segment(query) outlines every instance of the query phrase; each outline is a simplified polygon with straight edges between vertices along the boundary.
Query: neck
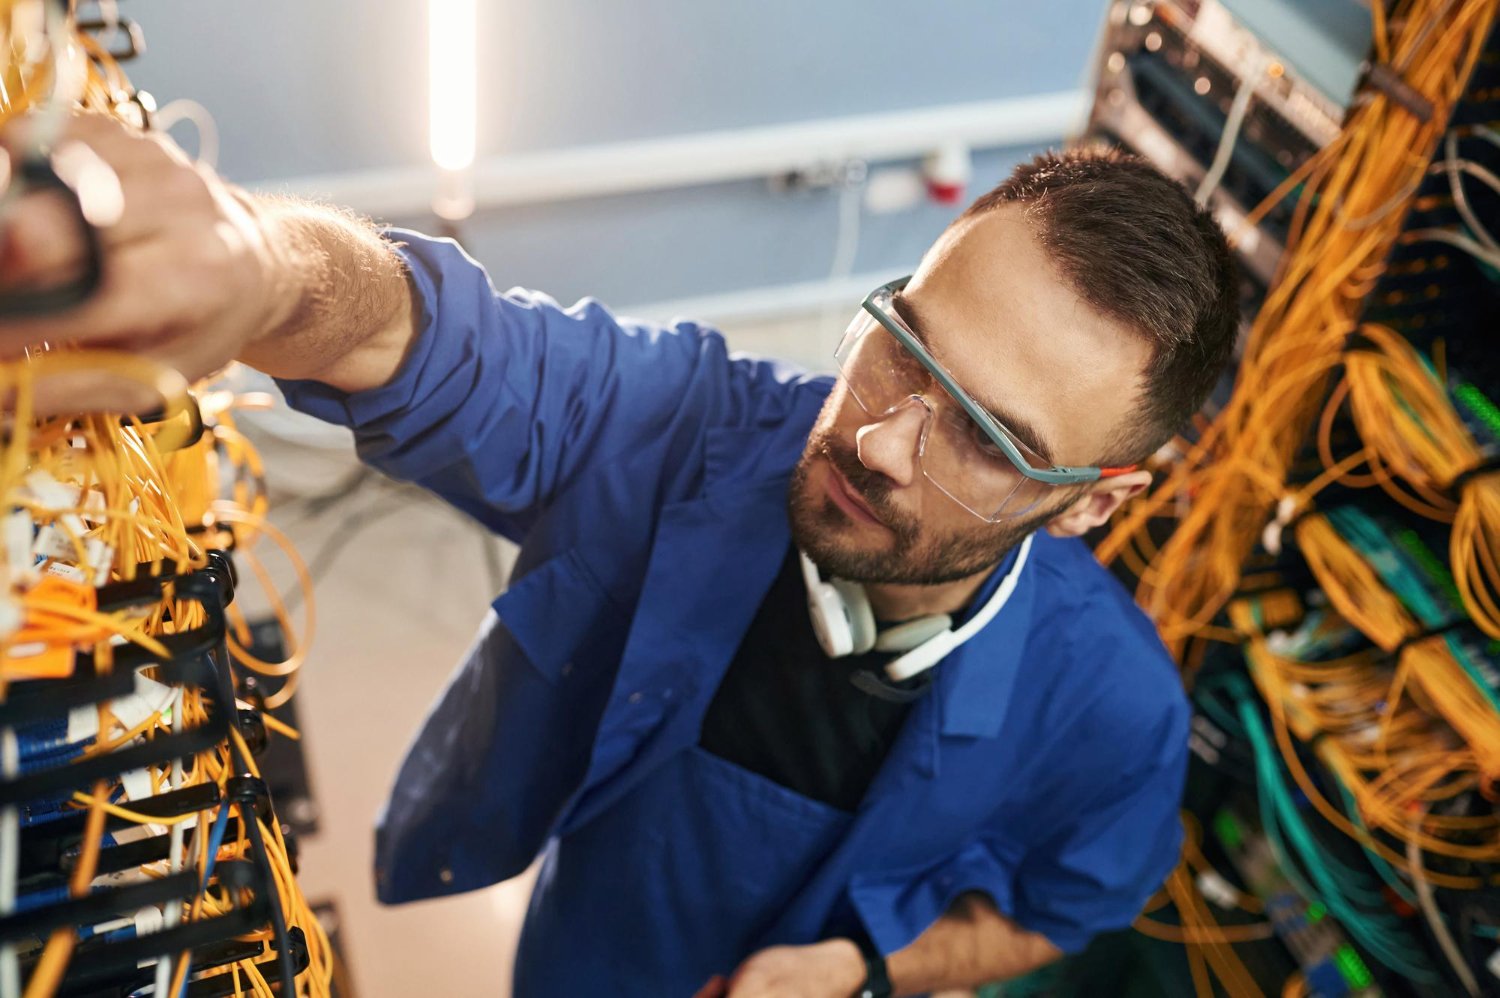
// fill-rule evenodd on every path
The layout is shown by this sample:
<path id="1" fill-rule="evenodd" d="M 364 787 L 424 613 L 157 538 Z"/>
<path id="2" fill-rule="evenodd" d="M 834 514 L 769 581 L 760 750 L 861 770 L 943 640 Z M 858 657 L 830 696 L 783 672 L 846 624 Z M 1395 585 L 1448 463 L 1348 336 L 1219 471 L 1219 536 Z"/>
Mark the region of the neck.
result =
<path id="1" fill-rule="evenodd" d="M 944 613 L 956 616 L 970 601 L 995 566 L 990 566 L 978 573 L 953 582 L 934 585 L 916 585 L 889 583 L 871 583 L 863 586 L 877 620 L 892 622 L 907 620 L 921 616 Z"/>

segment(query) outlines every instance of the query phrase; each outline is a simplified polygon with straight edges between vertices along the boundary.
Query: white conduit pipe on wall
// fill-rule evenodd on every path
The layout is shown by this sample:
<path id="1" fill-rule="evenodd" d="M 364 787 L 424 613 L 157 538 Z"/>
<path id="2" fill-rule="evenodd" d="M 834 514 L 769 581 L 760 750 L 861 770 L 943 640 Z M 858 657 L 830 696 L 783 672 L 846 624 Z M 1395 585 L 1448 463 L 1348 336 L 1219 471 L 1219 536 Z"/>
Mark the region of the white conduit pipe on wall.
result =
<path id="1" fill-rule="evenodd" d="M 480 161 L 473 166 L 473 190 L 476 210 L 765 178 L 826 163 L 857 159 L 873 162 L 921 157 L 946 142 L 959 142 L 974 150 L 1056 142 L 1082 127 L 1091 96 L 1084 89 L 1056 93 L 924 108 L 905 111 L 708 132 L 500 156 Z M 255 185 L 257 190 L 320 198 L 388 221 L 428 216 L 438 178 L 433 166 L 285 178 Z"/>

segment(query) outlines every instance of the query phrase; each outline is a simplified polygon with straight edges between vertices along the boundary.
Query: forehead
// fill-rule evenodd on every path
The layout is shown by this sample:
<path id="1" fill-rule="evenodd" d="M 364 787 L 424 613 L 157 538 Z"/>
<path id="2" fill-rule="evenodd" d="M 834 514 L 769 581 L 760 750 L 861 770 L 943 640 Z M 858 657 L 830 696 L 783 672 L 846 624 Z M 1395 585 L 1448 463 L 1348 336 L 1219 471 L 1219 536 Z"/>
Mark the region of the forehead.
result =
<path id="1" fill-rule="evenodd" d="M 935 355 L 973 396 L 1001 400 L 1005 408 L 1035 426 L 1052 445 L 1054 461 L 1064 464 L 1093 464 L 1114 432 L 1133 415 L 1150 349 L 1145 337 L 1095 310 L 1072 287 L 1048 255 L 1034 225 L 1019 206 L 1007 206 L 956 224 L 936 242 L 903 293 Z"/>

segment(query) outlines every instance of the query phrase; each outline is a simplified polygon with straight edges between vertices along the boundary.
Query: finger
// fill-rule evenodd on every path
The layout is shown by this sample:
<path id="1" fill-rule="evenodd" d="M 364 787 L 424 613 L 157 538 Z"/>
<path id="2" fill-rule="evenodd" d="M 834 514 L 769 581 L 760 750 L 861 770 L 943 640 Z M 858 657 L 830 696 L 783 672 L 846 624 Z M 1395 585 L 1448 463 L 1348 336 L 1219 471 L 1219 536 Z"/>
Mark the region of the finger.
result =
<path id="1" fill-rule="evenodd" d="M 80 114 L 69 119 L 57 140 L 49 140 L 54 165 L 85 202 L 93 189 L 80 167 L 94 159 L 112 174 L 108 179 L 123 196 L 123 212 L 108 220 L 96 219 L 103 242 L 110 245 L 137 240 L 167 224 L 185 208 L 207 207 L 212 199 L 201 171 L 169 137 L 159 133 L 144 133 L 102 114 Z M 0 132 L 0 141 L 17 160 L 34 151 L 27 138 L 37 129 L 33 115 Z M 90 154 L 78 158 L 69 152 L 85 146 Z"/>
<path id="2" fill-rule="evenodd" d="M 34 414 L 39 417 L 100 412 L 142 414 L 161 410 L 165 401 L 153 390 L 138 381 L 110 372 L 105 361 L 99 370 L 49 374 L 38 377 L 35 384 Z"/>
<path id="3" fill-rule="evenodd" d="M 117 250 L 106 258 L 100 287 L 83 303 L 59 312 L 37 316 L 0 319 L 0 359 L 17 357 L 26 349 L 45 343 L 91 346 L 109 345 L 129 349 L 150 349 L 175 331 L 207 320 L 195 300 L 196 260 L 181 248 L 168 244 L 145 243 Z"/>
<path id="4" fill-rule="evenodd" d="M 726 994 L 726 980 L 723 976 L 715 975 L 695 994 L 693 998 L 723 998 Z"/>
<path id="5" fill-rule="evenodd" d="M 84 142 L 102 155 L 122 165 L 133 165 L 167 160 L 179 165 L 191 165 L 192 160 L 166 133 L 141 130 L 113 116 L 101 113 L 79 112 L 70 116 L 63 126 L 62 137 Z"/>

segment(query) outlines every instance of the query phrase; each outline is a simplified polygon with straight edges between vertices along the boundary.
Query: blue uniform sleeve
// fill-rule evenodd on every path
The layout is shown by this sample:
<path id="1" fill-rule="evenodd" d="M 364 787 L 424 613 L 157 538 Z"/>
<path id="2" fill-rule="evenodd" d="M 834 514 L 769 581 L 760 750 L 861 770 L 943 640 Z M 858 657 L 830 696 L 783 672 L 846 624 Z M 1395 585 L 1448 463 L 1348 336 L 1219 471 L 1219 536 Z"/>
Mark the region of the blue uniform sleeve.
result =
<path id="1" fill-rule="evenodd" d="M 359 457 L 389 475 L 423 485 L 504 535 L 519 540 L 537 512 L 591 465 L 635 457 L 639 448 L 666 450 L 661 440 L 693 440 L 709 422 L 732 420 L 746 393 L 735 394 L 736 381 L 721 336 L 686 323 L 669 328 L 617 319 L 600 304 L 588 298 L 567 310 L 543 294 L 518 290 L 498 294 L 483 269 L 452 242 L 391 229 L 409 269 L 421 318 L 417 335 L 398 373 L 385 386 L 349 395 L 312 380 L 278 382 L 292 407 L 354 430 Z M 657 471 L 663 476 L 692 470 L 664 459 Z"/>
<path id="2" fill-rule="evenodd" d="M 1031 842 L 1021 844 L 1014 817 L 1006 826 L 981 831 L 960 850 L 921 869 L 854 878 L 849 897 L 871 939 L 887 954 L 905 947 L 947 913 L 959 896 L 975 892 L 987 895 L 999 911 L 1025 929 L 1042 934 L 1066 954 L 1081 951 L 1095 935 L 1128 927 L 1176 864 L 1183 836 L 1178 815 L 1186 769 L 1187 707 L 1176 700 L 1160 724 L 1150 726 L 1145 749 L 1137 753 L 1122 739 L 1119 758 L 1141 758 L 1134 771 L 1110 771 L 1108 758 L 1089 759 L 1089 788 L 1072 800 L 1054 800 L 1032 817 L 1043 825 L 1030 830 Z"/>
<path id="3" fill-rule="evenodd" d="M 1025 928 L 1042 934 L 1067 954 L 1082 950 L 1095 935 L 1128 927 L 1153 892 L 1159 888 L 1178 860 L 1182 837 L 1179 811 L 1186 766 L 1185 741 L 1183 750 L 1171 752 L 1135 781 L 1123 781 L 1078 814 L 1076 819 L 1054 838 L 1025 856 L 1016 872 L 1009 916 Z"/>

